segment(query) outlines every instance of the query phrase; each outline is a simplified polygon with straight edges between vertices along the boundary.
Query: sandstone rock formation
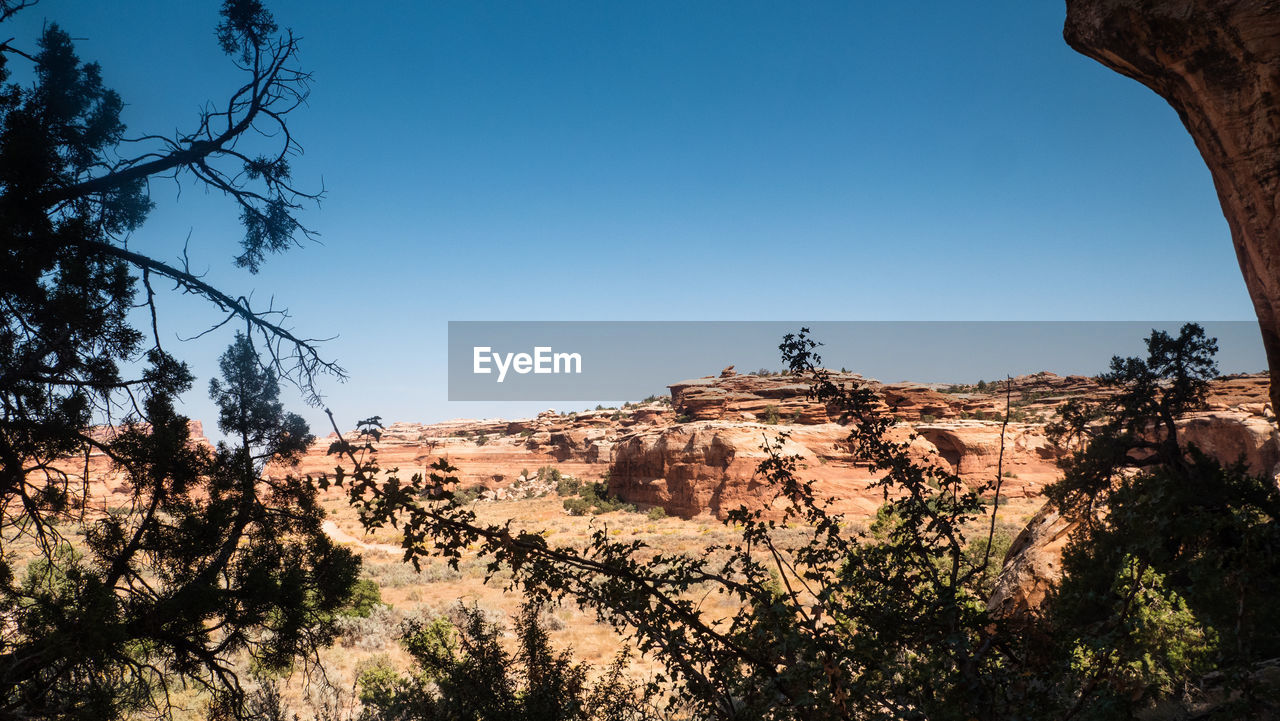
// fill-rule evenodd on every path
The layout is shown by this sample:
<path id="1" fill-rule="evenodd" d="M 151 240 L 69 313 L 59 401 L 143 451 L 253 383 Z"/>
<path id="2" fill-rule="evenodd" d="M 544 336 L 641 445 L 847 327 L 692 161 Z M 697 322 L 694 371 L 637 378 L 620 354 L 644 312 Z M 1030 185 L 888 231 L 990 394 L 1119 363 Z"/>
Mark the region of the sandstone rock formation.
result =
<path id="1" fill-rule="evenodd" d="M 624 436 L 616 443 L 609 488 L 627 501 L 663 507 L 668 514 L 689 517 L 708 512 L 721 518 L 740 505 L 750 508 L 771 508 L 775 494 L 756 473 L 759 463 L 768 456 L 762 448 L 765 438 L 776 444 L 780 429 L 792 433 L 779 450 L 782 454 L 800 456 L 805 467 L 805 478 L 817 480 L 823 493 L 839 498 L 842 510 L 860 515 L 873 514 L 883 500 L 866 488 L 873 477 L 865 468 L 856 467 L 842 445 L 849 432 L 834 423 L 789 428 L 752 422 L 729 422 L 715 420 L 690 422 L 641 430 Z"/>
<path id="2" fill-rule="evenodd" d="M 683 381 L 670 385 L 676 423 L 637 427 L 616 436 L 609 486 L 627 501 L 662 506 L 670 515 L 689 516 L 706 513 L 722 517 L 745 502 L 751 508 L 767 508 L 774 497 L 754 471 L 765 455 L 760 447 L 764 438 L 790 433 L 786 453 L 801 456 L 805 478 L 815 480 L 818 492 L 838 499 L 837 509 L 857 516 L 872 513 L 883 501 L 883 491 L 869 487 L 875 476 L 856 464 L 844 443 L 848 432 L 827 408 L 807 398 L 808 385 L 787 375 L 725 375 Z M 1110 392 L 1092 378 L 1039 373 L 1014 379 L 1008 395 L 992 387 L 953 386 L 903 383 L 884 384 L 851 374 L 834 374 L 837 382 L 865 382 L 883 397 L 886 410 L 901 420 L 894 432 L 904 439 L 914 432 L 913 448 L 919 459 L 945 464 L 972 486 L 995 481 L 1001 459 L 1001 421 L 1008 401 L 1010 416 L 1021 419 L 1005 427 L 1001 494 L 1007 497 L 1034 497 L 1058 476 L 1057 462 L 1063 452 L 1050 444 L 1043 425 L 1067 399 L 1100 399 Z M 1186 438 L 1227 462 L 1242 458 L 1259 472 L 1270 472 L 1280 458 L 1266 403 L 1267 381 L 1260 375 L 1226 377 L 1211 384 L 1209 411 L 1181 420 Z"/>
<path id="3" fill-rule="evenodd" d="M 883 492 L 869 487 L 875 476 L 854 461 L 845 442 L 848 432 L 826 407 L 807 399 L 808 385 L 790 376 L 721 374 L 671 384 L 671 399 L 566 415 L 549 410 L 533 418 L 514 420 L 460 420 L 434 424 L 396 423 L 384 429 L 379 454 L 380 465 L 407 474 L 424 471 L 439 456 L 458 466 L 462 487 L 492 489 L 485 498 L 499 498 L 520 476 L 546 465 L 588 481 L 608 478 L 611 490 L 629 502 L 660 506 L 673 516 L 724 515 L 740 505 L 767 508 L 775 495 L 756 475 L 764 439 L 790 433 L 784 452 L 801 456 L 804 478 L 815 480 L 818 493 L 839 499 L 837 509 L 858 516 L 872 515 L 883 502 Z M 901 421 L 892 431 L 904 440 L 914 433 L 913 452 L 920 459 L 947 465 L 973 485 L 995 480 L 1000 453 L 1001 417 L 1007 396 L 993 387 L 903 383 L 885 384 L 850 374 L 837 374 L 837 380 L 866 382 L 884 397 L 885 409 Z M 1003 496 L 1033 498 L 1057 476 L 1057 453 L 1044 435 L 1043 424 L 1067 398 L 1099 398 L 1107 391 L 1091 378 L 1040 373 L 1016 378 L 1008 398 L 1015 421 L 1005 429 Z M 1209 411 L 1184 421 L 1189 439 L 1260 465 L 1275 464 L 1274 442 L 1267 425 L 1266 378 L 1240 375 L 1213 383 Z M 338 460 L 324 454 L 333 438 L 319 440 L 296 469 L 271 469 L 272 473 L 298 472 L 316 474 L 332 472 Z"/>
<path id="4" fill-rule="evenodd" d="M 1187 128 L 1209 168 L 1230 230 L 1241 270 L 1256 311 L 1271 372 L 1272 407 L 1280 407 L 1280 87 L 1280 5 L 1247 0 L 1068 0 L 1064 36 L 1070 47 L 1146 85 L 1171 104 Z"/>
<path id="5" fill-rule="evenodd" d="M 671 409 L 663 404 L 647 404 L 632 409 L 563 414 L 548 410 L 535 418 L 511 421 L 498 419 L 449 421 L 435 424 L 393 423 L 384 428 L 378 447 L 378 463 L 384 469 L 398 469 L 403 476 L 428 472 L 428 466 L 438 458 L 444 458 L 457 467 L 461 487 L 505 488 L 526 471 L 532 472 L 544 465 L 554 466 L 563 473 L 589 480 L 598 480 L 604 476 L 612 457 L 614 437 L 632 427 L 668 423 L 674 419 Z M 335 436 L 318 439 L 296 468 L 274 468 L 268 471 L 275 474 L 296 473 L 318 475 L 332 472 L 341 460 L 326 454 Z"/>
<path id="6" fill-rule="evenodd" d="M 1047 504 L 1032 517 L 1011 545 L 988 603 L 988 609 L 994 614 L 1004 617 L 1017 617 L 1039 606 L 1052 586 L 1061 575 L 1061 557 L 1071 535 L 1077 524 L 1060 516 L 1056 509 Z"/>

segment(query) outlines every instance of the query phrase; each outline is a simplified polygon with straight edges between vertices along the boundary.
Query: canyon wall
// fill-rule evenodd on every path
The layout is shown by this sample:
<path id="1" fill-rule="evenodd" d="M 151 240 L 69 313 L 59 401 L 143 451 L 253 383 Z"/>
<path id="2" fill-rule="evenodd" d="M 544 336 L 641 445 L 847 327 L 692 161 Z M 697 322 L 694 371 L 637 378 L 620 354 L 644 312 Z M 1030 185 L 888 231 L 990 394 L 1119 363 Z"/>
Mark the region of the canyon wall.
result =
<path id="1" fill-rule="evenodd" d="M 848 429 L 838 424 L 829 409 L 807 398 L 808 385 L 788 375 L 740 375 L 730 372 L 671 384 L 670 399 L 573 414 L 546 412 L 525 420 L 462 420 L 433 424 L 395 423 L 385 429 L 379 448 L 379 464 L 405 473 L 422 472 L 439 456 L 458 467 L 462 488 L 501 489 L 544 464 L 585 480 L 607 480 L 610 490 L 625 500 L 684 517 L 707 514 L 721 518 L 738 506 L 771 510 L 775 494 L 755 472 L 765 455 L 762 444 L 788 434 L 783 453 L 800 457 L 803 478 L 815 480 L 818 493 L 837 499 L 837 510 L 861 516 L 873 514 L 883 502 L 883 492 L 870 486 L 877 476 L 854 461 L 846 443 Z M 974 486 L 995 480 L 1001 456 L 1001 417 L 1008 402 L 1012 419 L 1004 433 L 1002 495 L 1032 498 L 1057 477 L 1060 452 L 1049 443 L 1043 426 L 1069 398 L 1097 399 L 1109 392 L 1092 378 L 1039 373 L 1014 379 L 1010 395 L 985 387 L 906 383 L 886 384 L 849 374 L 836 374 L 836 380 L 867 383 L 883 398 L 884 410 L 899 419 L 892 432 L 901 440 L 911 440 L 916 459 L 940 463 Z M 1183 420 L 1184 434 L 1195 443 L 1232 460 L 1241 455 L 1254 467 L 1270 469 L 1278 462 L 1270 429 L 1267 378 L 1257 375 L 1224 378 L 1213 382 L 1208 411 Z M 338 460 L 325 455 L 330 439 L 322 439 L 292 472 L 318 474 L 332 471 Z"/>

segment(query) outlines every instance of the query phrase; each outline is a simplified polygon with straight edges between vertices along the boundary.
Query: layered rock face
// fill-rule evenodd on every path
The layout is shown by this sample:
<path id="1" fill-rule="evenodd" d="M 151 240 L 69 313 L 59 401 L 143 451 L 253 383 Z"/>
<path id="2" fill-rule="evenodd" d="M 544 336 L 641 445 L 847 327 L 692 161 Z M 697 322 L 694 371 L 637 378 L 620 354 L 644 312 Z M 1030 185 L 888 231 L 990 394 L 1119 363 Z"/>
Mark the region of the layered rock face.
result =
<path id="1" fill-rule="evenodd" d="M 1237 257 L 1257 314 L 1272 375 L 1271 396 L 1274 407 L 1280 407 L 1280 5 L 1246 0 L 1068 0 L 1064 36 L 1070 47 L 1147 86 L 1171 104 L 1187 128 L 1209 168 L 1231 233 Z"/>
<path id="2" fill-rule="evenodd" d="M 854 462 L 845 441 L 849 429 L 837 424 L 833 411 L 807 398 L 808 386 L 789 376 L 725 375 L 682 381 L 670 386 L 676 422 L 619 433 L 613 448 L 610 487 L 627 501 L 662 506 L 668 513 L 686 517 L 706 513 L 722 517 L 742 504 L 754 509 L 771 507 L 774 494 L 755 473 L 765 455 L 761 442 L 785 432 L 790 436 L 782 453 L 800 456 L 805 479 L 813 479 L 818 493 L 837 499 L 836 510 L 857 515 L 872 513 L 883 503 L 883 491 L 870 486 L 877 476 Z M 912 444 L 916 458 L 946 466 L 973 487 L 994 481 L 1002 468 L 1001 493 L 1007 497 L 1034 497 L 1058 476 L 1057 462 L 1062 453 L 1045 436 L 1044 425 L 1067 399 L 1098 399 L 1110 392 L 1091 378 L 1040 373 L 1013 379 L 1011 391 L 926 384 L 884 384 L 849 374 L 835 374 L 836 381 L 865 383 L 883 397 L 886 410 L 901 421 L 893 430 L 902 440 L 916 434 Z M 1271 472 L 1280 460 L 1267 399 L 1265 376 L 1229 376 L 1212 383 L 1208 411 L 1181 420 L 1185 438 L 1223 460 L 1243 459 L 1259 472 Z M 1004 425 L 993 419 L 1003 415 L 1007 402 L 1015 422 Z"/>
<path id="3" fill-rule="evenodd" d="M 753 422 L 708 420 L 640 430 L 618 439 L 610 472 L 610 489 L 627 501 L 663 507 L 668 514 L 687 517 L 708 513 L 724 518 L 729 511 L 744 506 L 753 509 L 771 509 L 776 495 L 755 472 L 767 455 L 762 446 L 767 438 L 772 445 L 781 442 L 780 454 L 800 456 L 805 478 L 815 480 L 823 493 L 840 499 L 839 510 L 860 515 L 873 514 L 884 499 L 867 488 L 874 477 L 864 468 L 855 465 L 843 445 L 849 431 L 833 423 L 804 426 L 778 426 Z M 790 438 L 780 442 L 778 433 L 783 430 L 790 431 Z"/>
<path id="4" fill-rule="evenodd" d="M 511 484 L 525 471 L 534 472 L 541 466 L 552 465 L 563 473 L 590 480 L 603 478 L 612 458 L 614 439 L 631 429 L 671 423 L 675 417 L 669 407 L 655 402 L 623 410 L 598 411 L 564 415 L 549 411 L 532 418 L 511 421 L 498 419 L 450 421 L 436 424 L 394 423 L 384 428 L 378 445 L 378 464 L 385 469 L 398 469 L 403 476 L 429 472 L 428 466 L 441 457 L 459 469 L 457 475 L 463 488 L 478 486 L 497 489 Z M 275 474 L 296 473 L 318 475 L 332 472 L 337 465 L 350 466 L 349 462 L 326 454 L 336 435 L 317 441 L 296 467 L 271 469 Z M 346 436 L 355 442 L 355 433 Z"/>

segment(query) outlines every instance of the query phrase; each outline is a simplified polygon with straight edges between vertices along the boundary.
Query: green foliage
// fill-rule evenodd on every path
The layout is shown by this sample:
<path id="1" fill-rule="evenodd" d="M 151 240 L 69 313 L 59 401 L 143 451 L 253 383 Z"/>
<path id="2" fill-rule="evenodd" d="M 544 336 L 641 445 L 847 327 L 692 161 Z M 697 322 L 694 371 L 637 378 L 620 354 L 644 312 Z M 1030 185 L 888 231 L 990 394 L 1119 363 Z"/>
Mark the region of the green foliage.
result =
<path id="1" fill-rule="evenodd" d="M 544 483 L 554 484 L 557 495 L 564 497 L 573 496 L 578 493 L 582 485 L 582 481 L 574 477 L 564 475 L 553 466 L 542 466 L 537 473 L 537 480 Z"/>
<path id="2" fill-rule="evenodd" d="M 368 618 L 376 607 L 387 605 L 382 601 L 380 589 L 377 583 L 368 579 L 359 579 L 352 585 L 350 597 L 346 605 L 337 612 L 341 615 Z"/>
<path id="3" fill-rule="evenodd" d="M 486 445 L 489 439 L 486 433 L 478 433 L 475 438 L 474 441 L 477 446 L 482 446 Z"/>
<path id="4" fill-rule="evenodd" d="M 778 407 L 774 405 L 767 405 L 761 417 L 762 422 L 769 425 L 777 425 L 780 419 Z"/>
<path id="5" fill-rule="evenodd" d="M 563 502 L 563 507 L 570 515 L 579 516 L 587 515 L 592 512 L 594 508 L 593 504 L 581 497 L 576 497 L 566 498 Z"/>
<path id="6" fill-rule="evenodd" d="M 629 653 L 626 649 L 592 682 L 592 668 L 573 661 L 570 652 L 552 649 L 537 604 L 527 604 L 515 620 L 516 650 L 510 654 L 502 647 L 502 629 L 476 607 L 458 606 L 452 620 L 441 616 L 427 623 L 409 622 L 401 642 L 414 661 L 414 674 L 405 677 L 382 665 L 364 670 L 359 677 L 360 696 L 368 721 L 515 721 L 530 719 L 542 721 L 641 721 L 665 717 L 655 710 L 654 689 L 636 684 L 628 675 Z"/>
<path id="7" fill-rule="evenodd" d="M 647 511 L 646 515 L 649 520 L 653 521 L 660 520 L 667 517 L 667 514 L 664 508 L 660 506 L 654 506 Z"/>
<path id="8" fill-rule="evenodd" d="M 577 489 L 578 496 L 566 499 L 563 503 L 565 510 L 572 515 L 596 515 L 618 511 L 637 512 L 635 504 L 629 504 L 610 494 L 605 483 L 595 482 L 580 485 Z"/>
<path id="9" fill-rule="evenodd" d="M 452 496 L 455 501 L 462 505 L 469 505 L 477 501 L 480 497 L 488 488 L 482 484 L 474 484 L 466 488 L 461 488 L 453 491 Z"/>

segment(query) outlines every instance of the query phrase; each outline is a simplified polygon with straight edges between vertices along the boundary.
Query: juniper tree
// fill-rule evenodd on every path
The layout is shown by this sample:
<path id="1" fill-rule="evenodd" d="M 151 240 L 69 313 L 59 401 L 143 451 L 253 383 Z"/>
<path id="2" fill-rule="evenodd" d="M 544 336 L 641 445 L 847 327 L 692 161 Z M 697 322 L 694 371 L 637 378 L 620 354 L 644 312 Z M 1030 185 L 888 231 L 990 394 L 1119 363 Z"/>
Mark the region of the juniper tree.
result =
<path id="1" fill-rule="evenodd" d="M 243 221 L 244 233 L 235 263 L 250 272 L 310 233 L 295 217 L 302 204 L 318 196 L 294 187 L 288 161 L 299 149 L 287 128 L 288 115 L 306 98 L 308 76 L 294 66 L 297 44 L 258 0 L 225 0 L 215 40 L 244 75 L 244 83 L 199 114 L 190 130 L 173 135 L 127 134 L 121 116 L 124 100 L 106 86 L 101 66 L 79 60 L 67 31 L 51 22 L 28 50 L 12 39 L 0 47 L 0 485 L 0 717 L 103 718 L 147 708 L 164 711 L 174 684 L 202 686 L 225 712 L 239 709 L 240 687 L 232 662 L 244 653 L 265 667 L 279 667 L 329 639 L 328 614 L 344 601 L 355 578 L 356 560 L 323 536 L 313 487 L 303 480 L 262 473 L 267 462 L 287 463 L 310 437 L 300 419 L 283 412 L 277 397 L 278 381 L 292 379 L 314 401 L 316 374 L 342 370 L 319 355 L 314 343 L 284 327 L 282 313 L 225 293 L 191 272 L 185 260 L 172 262 L 140 254 L 126 243 L 152 210 L 151 187 L 171 178 L 224 193 Z M 157 324 L 160 280 L 211 302 L 243 330 L 222 360 L 223 379 L 212 388 L 230 442 L 211 449 L 194 444 L 175 400 L 194 380 L 174 348 L 162 343 Z M 128 492 L 109 504 L 68 458 L 87 460 L 91 450 L 108 458 Z M 7 0 L 0 3 L 0 22 L 33 3 Z M 124 424 L 118 435 L 90 433 L 91 424 Z M 15 63 L 31 82 L 11 81 Z"/>
<path id="2" fill-rule="evenodd" d="M 1045 713 L 1060 717 L 1127 718 L 1161 704 L 1167 713 L 1213 718 L 1271 718 L 1280 708 L 1280 685 L 1267 680 L 1268 668 L 1280 654 L 1280 620 L 1273 611 L 1280 591 L 1280 492 L 1273 478 L 1256 475 L 1240 461 L 1212 459 L 1185 438 L 1178 419 L 1205 408 L 1210 380 L 1217 376 L 1216 343 L 1198 324 L 1186 324 L 1176 336 L 1156 330 L 1147 338 L 1147 357 L 1114 358 L 1100 382 L 1114 391 L 1099 402 L 1068 402 L 1049 435 L 1072 451 L 1062 464 L 1064 477 L 1045 492 L 1061 514 L 1077 522 L 1062 560 L 1062 578 L 1045 601 L 1043 616 L 1027 645 L 1027 663 L 1044 666 L 1045 688 L 1056 691 Z"/>

